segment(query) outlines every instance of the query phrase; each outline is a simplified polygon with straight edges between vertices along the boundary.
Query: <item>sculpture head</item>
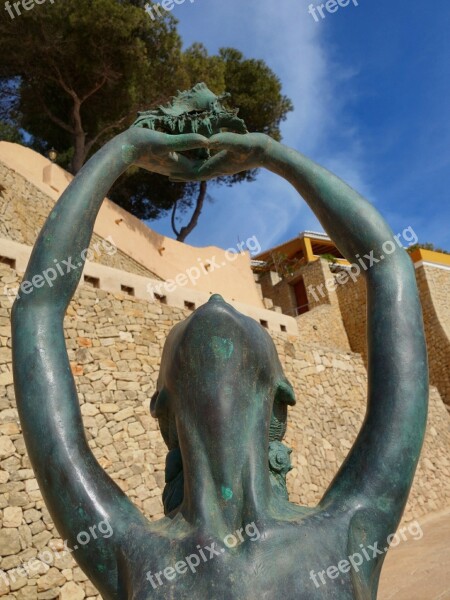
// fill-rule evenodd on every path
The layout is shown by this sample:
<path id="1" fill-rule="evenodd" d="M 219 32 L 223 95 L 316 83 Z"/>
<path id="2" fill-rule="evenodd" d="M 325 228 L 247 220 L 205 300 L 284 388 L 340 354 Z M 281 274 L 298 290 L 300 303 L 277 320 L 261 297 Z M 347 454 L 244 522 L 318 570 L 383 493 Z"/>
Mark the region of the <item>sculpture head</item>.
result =
<path id="1" fill-rule="evenodd" d="M 187 438 L 198 436 L 202 446 L 212 452 L 217 451 L 221 443 L 228 444 L 238 435 L 243 448 L 251 447 L 257 437 L 262 438 L 267 452 L 267 468 L 269 469 L 269 443 L 281 442 L 286 430 L 287 418 L 287 406 L 295 403 L 294 392 L 283 372 L 273 341 L 266 330 L 256 321 L 240 313 L 218 295 L 213 295 L 207 303 L 199 308 L 187 319 L 172 329 L 165 343 L 156 393 L 151 400 L 151 414 L 159 420 L 162 435 L 169 449 L 166 477 L 169 481 L 179 479 L 182 461 L 179 445 L 185 448 Z M 284 477 L 291 466 L 286 452 L 286 464 L 276 466 L 276 472 Z M 175 508 L 176 502 L 165 502 L 166 513 Z"/>

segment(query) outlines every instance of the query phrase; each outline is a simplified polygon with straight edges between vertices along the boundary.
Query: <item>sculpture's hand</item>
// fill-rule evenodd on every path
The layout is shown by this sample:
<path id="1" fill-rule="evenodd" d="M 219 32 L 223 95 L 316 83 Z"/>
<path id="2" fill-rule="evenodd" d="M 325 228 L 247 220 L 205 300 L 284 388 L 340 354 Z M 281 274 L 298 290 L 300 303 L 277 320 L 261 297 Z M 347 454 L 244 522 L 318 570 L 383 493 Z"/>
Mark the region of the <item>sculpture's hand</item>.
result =
<path id="1" fill-rule="evenodd" d="M 149 171 L 154 172 L 179 180 L 188 181 L 195 178 L 202 161 L 189 159 L 180 152 L 208 147 L 208 139 L 198 134 L 171 135 L 147 129 L 132 127 L 126 133 L 126 139 L 127 143 L 123 145 L 123 157 L 131 165 L 136 165 Z"/>
<path id="2" fill-rule="evenodd" d="M 266 135 L 258 133 L 239 134 L 231 133 L 223 133 L 212 136 L 208 141 L 208 149 L 215 154 L 208 160 L 198 163 L 196 173 L 192 180 L 207 180 L 223 176 L 230 175 L 264 166 L 268 155 L 268 149 L 271 144 L 276 142 Z M 172 176 L 172 179 L 183 179 L 180 177 Z"/>

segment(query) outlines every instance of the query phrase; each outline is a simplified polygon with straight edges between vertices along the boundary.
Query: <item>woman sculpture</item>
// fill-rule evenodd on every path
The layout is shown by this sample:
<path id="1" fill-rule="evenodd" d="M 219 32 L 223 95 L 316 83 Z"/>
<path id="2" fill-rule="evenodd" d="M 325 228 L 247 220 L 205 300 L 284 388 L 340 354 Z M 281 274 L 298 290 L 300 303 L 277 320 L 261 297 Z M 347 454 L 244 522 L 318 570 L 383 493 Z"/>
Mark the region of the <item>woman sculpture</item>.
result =
<path id="1" fill-rule="evenodd" d="M 13 307 L 13 355 L 17 401 L 26 444 L 44 499 L 60 534 L 75 548 L 77 533 L 107 518 L 115 534 L 74 550 L 74 557 L 105 599 L 250 600 L 375 599 L 388 536 L 396 531 L 410 490 L 424 436 L 428 391 L 426 347 L 413 265 L 404 250 L 399 248 L 365 272 L 368 295 L 368 403 L 366 417 L 353 448 L 317 507 L 305 508 L 291 503 L 271 485 L 268 463 L 269 430 L 275 418 L 282 422 L 286 407 L 294 402 L 292 390 L 284 376 L 271 338 L 259 324 L 239 313 L 217 295 L 172 330 L 165 344 L 158 384 L 150 407 L 173 454 L 182 460 L 184 484 L 182 498 L 171 497 L 172 511 L 158 522 L 149 522 L 97 463 L 86 441 L 74 382 L 65 348 L 63 316 L 77 287 L 82 269 L 75 269 L 28 294 L 21 292 Z M 374 208 L 345 183 L 304 156 L 262 134 L 220 133 L 209 138 L 196 134 L 173 135 L 135 127 L 115 137 L 85 165 L 54 207 L 36 242 L 25 277 L 28 282 L 55 263 L 80 254 L 89 245 L 97 213 L 113 182 L 132 164 L 181 180 L 200 180 L 260 167 L 286 178 L 304 198 L 345 257 L 353 264 L 358 256 L 381 257 L 384 242 L 396 243 L 392 231 Z M 209 150 L 210 158 L 192 159 L 198 149 Z M 228 548 L 223 541 L 231 533 L 240 543 Z"/>

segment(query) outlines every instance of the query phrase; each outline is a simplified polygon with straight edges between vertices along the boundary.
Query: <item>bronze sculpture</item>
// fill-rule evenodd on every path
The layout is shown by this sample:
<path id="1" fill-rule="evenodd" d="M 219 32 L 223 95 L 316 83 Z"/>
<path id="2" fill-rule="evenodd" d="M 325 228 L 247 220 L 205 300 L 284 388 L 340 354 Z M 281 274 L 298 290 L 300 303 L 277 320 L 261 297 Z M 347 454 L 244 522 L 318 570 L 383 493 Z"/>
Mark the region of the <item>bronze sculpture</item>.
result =
<path id="1" fill-rule="evenodd" d="M 43 496 L 59 531 L 74 549 L 77 533 L 106 518 L 115 534 L 74 551 L 75 558 L 105 598 L 230 600 L 237 599 L 376 599 L 378 581 L 390 534 L 396 531 L 409 493 L 424 436 L 428 391 L 426 348 L 413 265 L 401 248 L 380 260 L 383 244 L 395 242 L 392 232 L 377 211 L 345 183 L 305 157 L 262 134 L 223 132 L 208 138 L 194 133 L 166 132 L 134 126 L 111 141 L 85 165 L 53 209 L 35 245 L 25 277 L 34 286 L 31 292 L 21 288 L 12 315 L 14 376 L 19 412 L 26 444 Z M 41 273 L 55 262 L 62 264 L 89 246 L 96 215 L 114 180 L 132 164 L 181 180 L 200 180 L 260 167 L 287 178 L 305 199 L 346 258 L 353 263 L 357 255 L 370 257 L 372 265 L 365 273 L 368 295 L 369 384 L 367 416 L 353 448 L 317 507 L 307 508 L 288 503 L 282 480 L 289 467 L 288 453 L 280 445 L 286 425 L 287 406 L 295 401 L 268 333 L 256 322 L 238 312 L 217 295 L 171 331 L 164 348 L 158 384 L 150 405 L 169 449 L 165 496 L 166 518 L 151 524 L 101 468 L 88 447 L 64 341 L 63 316 L 80 280 L 81 269 L 70 269 L 50 286 L 41 285 Z M 348 558 L 369 549 L 371 559 L 357 564 Z M 227 544 L 231 534 L 240 542 Z"/>

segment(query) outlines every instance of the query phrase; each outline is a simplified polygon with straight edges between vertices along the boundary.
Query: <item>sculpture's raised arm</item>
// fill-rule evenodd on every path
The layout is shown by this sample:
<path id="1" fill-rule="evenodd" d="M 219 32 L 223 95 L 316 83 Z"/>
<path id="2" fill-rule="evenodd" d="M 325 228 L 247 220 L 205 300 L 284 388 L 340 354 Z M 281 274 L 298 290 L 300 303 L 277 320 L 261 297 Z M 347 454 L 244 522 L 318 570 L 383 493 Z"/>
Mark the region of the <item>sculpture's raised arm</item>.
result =
<path id="1" fill-rule="evenodd" d="M 427 358 L 421 312 L 413 265 L 407 254 L 398 244 L 391 230 L 377 210 L 343 181 L 299 153 L 280 144 L 261 134 L 220 134 L 210 139 L 211 150 L 222 150 L 199 171 L 203 177 L 263 166 L 287 179 L 307 202 L 347 260 L 356 264 L 361 257 L 369 268 L 362 272 L 367 281 L 368 341 L 369 360 L 368 371 L 368 403 L 366 417 L 356 442 L 322 500 L 324 506 L 333 503 L 344 508 L 368 508 L 377 522 L 377 534 L 384 535 L 394 532 L 402 514 L 412 482 L 425 432 L 428 392 Z"/>
<path id="2" fill-rule="evenodd" d="M 32 284 L 22 286 L 13 307 L 12 322 L 14 376 L 18 409 L 28 452 L 47 505 L 61 535 L 69 541 L 69 547 L 80 546 L 75 552 L 77 560 L 102 593 L 108 597 L 121 597 L 124 584 L 120 579 L 117 560 L 121 539 L 131 522 L 145 526 L 146 520 L 102 469 L 90 450 L 85 437 L 76 390 L 65 346 L 63 320 L 66 309 L 76 289 L 82 272 L 83 250 L 89 247 L 95 220 L 103 200 L 114 181 L 133 163 L 164 174 L 178 173 L 189 167 L 189 161 L 174 151 L 203 146 L 204 137 L 193 135 L 171 136 L 135 127 L 116 137 L 96 154 L 83 168 L 64 193 L 50 214 L 36 242 L 24 279 Z M 103 537 L 97 533 L 97 539 L 82 547 L 76 538 L 80 532 L 89 532 L 105 519 L 109 521 L 114 535 Z M 52 286 L 47 285 L 43 275 L 51 272 Z M 57 271 L 56 264 L 64 267 L 64 274 Z"/>

